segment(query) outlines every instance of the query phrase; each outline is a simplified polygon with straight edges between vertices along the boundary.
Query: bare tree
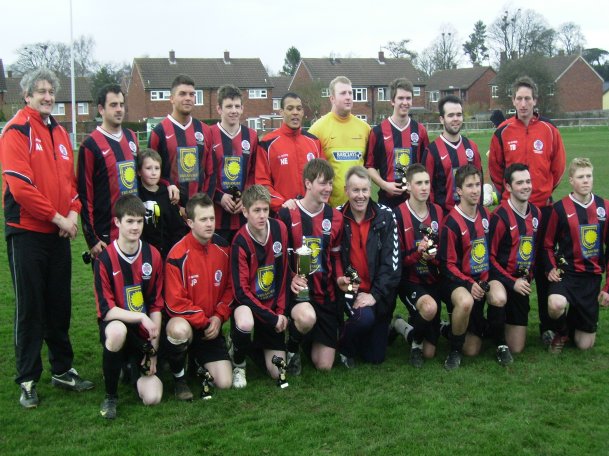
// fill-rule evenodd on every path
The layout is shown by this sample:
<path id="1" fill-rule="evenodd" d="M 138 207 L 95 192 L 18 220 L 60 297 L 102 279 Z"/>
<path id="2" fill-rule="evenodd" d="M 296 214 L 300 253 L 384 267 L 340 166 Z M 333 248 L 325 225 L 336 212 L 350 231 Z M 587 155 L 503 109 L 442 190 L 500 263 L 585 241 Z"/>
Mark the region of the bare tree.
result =
<path id="1" fill-rule="evenodd" d="M 407 48 L 407 45 L 410 41 L 410 39 L 404 39 L 400 41 L 390 41 L 385 45 L 380 48 L 390 53 L 392 57 L 397 58 L 405 58 L 414 59 L 417 57 L 417 53 Z"/>
<path id="2" fill-rule="evenodd" d="M 18 56 L 17 61 L 11 65 L 11 70 L 18 74 L 23 74 L 31 70 L 44 66 L 49 68 L 55 72 L 66 76 L 70 74 L 71 63 L 70 48 L 69 44 L 58 42 L 47 41 L 27 44 L 20 47 L 16 51 Z M 97 65 L 93 58 L 93 52 L 95 44 L 93 38 L 82 36 L 74 41 L 75 69 L 75 74 L 77 77 L 91 75 L 96 71 Z"/>
<path id="3" fill-rule="evenodd" d="M 431 76 L 436 70 L 436 66 L 432 47 L 428 47 L 422 52 L 418 55 L 414 63 L 417 68 L 424 73 L 427 77 L 431 77 Z"/>
<path id="4" fill-rule="evenodd" d="M 579 25 L 572 22 L 562 23 L 558 28 L 557 35 L 558 42 L 562 45 L 564 52 L 568 55 L 577 53 L 582 51 L 586 41 Z"/>
<path id="5" fill-rule="evenodd" d="M 457 34 L 455 29 L 451 26 L 444 26 L 441 32 L 433 44 L 435 61 L 437 70 L 442 70 L 457 68 L 460 47 L 457 41 Z"/>
<path id="6" fill-rule="evenodd" d="M 514 11 L 507 10 L 489 27 L 488 34 L 491 49 L 499 62 L 506 60 L 517 59 L 529 55 L 538 55 L 551 56 L 555 54 L 556 33 L 548 26 L 544 17 L 535 11 L 518 9 Z"/>

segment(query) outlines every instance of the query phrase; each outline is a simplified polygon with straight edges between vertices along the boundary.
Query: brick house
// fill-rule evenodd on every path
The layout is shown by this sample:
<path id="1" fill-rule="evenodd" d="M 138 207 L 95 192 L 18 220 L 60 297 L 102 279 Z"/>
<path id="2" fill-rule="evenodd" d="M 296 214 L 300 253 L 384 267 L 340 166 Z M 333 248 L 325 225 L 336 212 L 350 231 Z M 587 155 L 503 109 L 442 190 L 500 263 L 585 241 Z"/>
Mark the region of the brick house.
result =
<path id="1" fill-rule="evenodd" d="M 459 97 L 463 100 L 465 109 L 469 108 L 477 112 L 488 111 L 490 107 L 490 102 L 489 83 L 496 77 L 496 72 L 490 67 L 477 66 L 470 68 L 462 68 L 437 71 L 429 78 L 426 89 L 426 107 L 433 112 L 438 112 L 438 101 L 443 97 L 447 95 L 455 95 Z"/>
<path id="2" fill-rule="evenodd" d="M 196 99 L 193 115 L 200 119 L 218 119 L 216 93 L 218 88 L 225 84 L 232 84 L 242 89 L 244 110 L 242 120 L 254 128 L 258 127 L 260 115 L 272 113 L 272 82 L 259 58 L 231 58 L 229 52 L 224 52 L 224 58 L 176 58 L 174 51 L 170 51 L 168 58 L 134 58 L 132 72 L 128 88 L 127 109 L 128 120 L 137 122 L 156 117 L 163 117 L 170 113 L 172 109 L 169 100 L 171 84 L 174 78 L 180 74 L 188 75 L 195 81 Z"/>
<path id="3" fill-rule="evenodd" d="M 83 132 L 87 131 L 87 123 L 93 121 L 97 115 L 97 108 L 91 92 L 91 82 L 90 78 L 84 77 L 77 77 L 75 80 L 75 94 L 76 110 L 77 132 Z M 71 84 L 69 77 L 58 74 L 60 85 L 60 89 L 56 94 L 54 107 L 52 113 L 56 120 L 70 132 L 72 131 L 72 117 Z M 9 70 L 6 80 L 6 92 L 4 102 L 2 109 L 7 119 L 10 119 L 20 109 L 25 105 L 20 86 L 21 77 L 13 77 Z"/>
<path id="4" fill-rule="evenodd" d="M 298 93 L 302 93 L 312 88 L 320 93 L 321 100 L 314 110 L 319 112 L 307 112 L 308 117 L 318 117 L 330 111 L 329 91 L 328 87 L 331 80 L 338 76 L 345 76 L 351 80 L 354 94 L 353 114 L 373 124 L 378 122 L 392 113 L 388 86 L 391 81 L 399 77 L 406 77 L 414 84 L 413 105 L 412 113 L 424 110 L 425 106 L 425 87 L 427 82 L 425 75 L 416 69 L 408 59 L 399 58 L 385 58 L 384 53 L 380 51 L 377 58 L 303 58 L 299 64 L 290 84 L 290 89 Z"/>
<path id="5" fill-rule="evenodd" d="M 603 79 L 581 55 L 560 55 L 555 57 L 544 59 L 555 84 L 554 96 L 558 97 L 557 103 L 562 113 L 602 110 L 603 86 Z M 501 109 L 497 92 L 499 87 L 491 82 L 491 109 Z"/>

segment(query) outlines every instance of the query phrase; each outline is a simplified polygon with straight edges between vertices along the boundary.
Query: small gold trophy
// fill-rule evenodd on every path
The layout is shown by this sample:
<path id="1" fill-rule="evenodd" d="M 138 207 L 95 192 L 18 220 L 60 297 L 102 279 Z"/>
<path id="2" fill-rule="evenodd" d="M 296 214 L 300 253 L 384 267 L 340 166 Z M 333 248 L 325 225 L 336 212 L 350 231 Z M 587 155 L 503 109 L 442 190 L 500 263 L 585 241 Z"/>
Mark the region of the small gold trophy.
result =
<path id="1" fill-rule="evenodd" d="M 407 168 L 400 164 L 396 164 L 395 167 L 395 181 L 397 185 L 400 189 L 405 187 L 406 183 L 407 183 L 406 174 Z"/>
<path id="2" fill-rule="evenodd" d="M 306 278 L 307 276 L 311 274 L 312 264 L 312 257 L 313 251 L 305 243 L 305 238 L 303 235 L 303 241 L 301 247 L 295 250 L 294 252 L 296 256 L 296 273 L 301 276 Z M 310 301 L 310 296 L 308 287 L 299 291 L 296 297 L 296 302 L 306 302 Z"/>

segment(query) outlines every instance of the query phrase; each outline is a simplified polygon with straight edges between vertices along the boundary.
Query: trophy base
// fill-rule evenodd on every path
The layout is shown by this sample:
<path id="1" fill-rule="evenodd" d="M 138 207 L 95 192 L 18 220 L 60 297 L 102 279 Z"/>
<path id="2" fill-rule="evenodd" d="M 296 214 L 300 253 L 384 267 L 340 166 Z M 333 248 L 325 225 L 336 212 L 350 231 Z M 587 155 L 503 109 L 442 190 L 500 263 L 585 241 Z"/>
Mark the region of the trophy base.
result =
<path id="1" fill-rule="evenodd" d="M 307 289 L 301 290 L 295 297 L 295 302 L 298 303 L 306 302 L 310 302 L 310 294 L 308 288 Z"/>

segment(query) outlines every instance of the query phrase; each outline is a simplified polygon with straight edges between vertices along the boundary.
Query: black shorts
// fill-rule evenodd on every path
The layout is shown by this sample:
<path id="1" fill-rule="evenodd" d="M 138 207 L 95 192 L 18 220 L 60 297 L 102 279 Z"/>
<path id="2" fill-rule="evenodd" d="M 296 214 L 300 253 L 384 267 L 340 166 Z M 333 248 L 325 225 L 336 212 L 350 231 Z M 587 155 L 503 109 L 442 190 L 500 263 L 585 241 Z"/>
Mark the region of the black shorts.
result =
<path id="1" fill-rule="evenodd" d="M 548 295 L 557 294 L 564 296 L 567 300 L 569 304 L 569 308 L 567 316 L 570 328 L 589 333 L 595 333 L 597 330 L 599 314 L 599 308 L 598 297 L 600 290 L 602 279 L 601 275 L 581 273 L 572 273 L 566 272 L 563 278 L 560 282 L 550 282 L 548 291 Z"/>
<path id="2" fill-rule="evenodd" d="M 139 324 L 130 324 L 122 322 L 127 328 L 127 335 L 124 346 L 119 350 L 123 357 L 123 367 L 128 369 L 130 384 L 137 389 L 137 381 L 142 375 L 139 369 L 140 363 L 142 362 L 144 355 L 142 348 L 147 341 L 143 338 L 139 332 Z M 106 339 L 105 328 L 114 320 L 106 321 L 98 319 L 100 342 L 104 348 Z"/>
<path id="3" fill-rule="evenodd" d="M 306 336 L 310 341 L 322 344 L 328 347 L 337 349 L 338 344 L 338 333 L 340 324 L 339 319 L 339 315 L 337 315 L 337 307 L 333 305 L 328 306 L 318 304 L 313 301 L 310 302 L 316 312 L 316 322 L 313 328 Z M 341 311 L 340 317 L 342 317 L 342 313 Z"/>
<path id="4" fill-rule="evenodd" d="M 437 305 L 437 309 L 436 314 L 430 325 L 429 329 L 425 335 L 425 340 L 436 346 L 440 335 L 441 298 L 441 294 L 439 290 L 440 286 L 438 283 L 432 285 L 412 283 L 407 281 L 402 281 L 399 287 L 398 294 L 408 311 L 410 316 L 418 312 L 416 308 L 416 303 L 422 296 L 427 295 L 431 296 L 435 301 Z"/>
<path id="5" fill-rule="evenodd" d="M 524 296 L 516 292 L 512 289 L 506 289 L 507 295 L 507 301 L 505 306 L 506 320 L 506 324 L 518 326 L 528 326 L 528 316 L 530 308 L 529 296 Z"/>
<path id="6" fill-rule="evenodd" d="M 229 361 L 230 359 L 228 352 L 225 337 L 221 334 L 213 340 L 203 340 L 203 330 L 195 330 L 193 327 L 193 339 L 189 347 L 189 353 L 192 354 L 199 365 L 203 365 L 207 363 L 225 360 Z"/>
<path id="7" fill-rule="evenodd" d="M 486 301 L 486 298 L 479 300 L 475 300 L 469 318 L 467 332 L 482 338 L 487 330 L 487 322 L 484 316 L 484 309 Z M 469 292 L 469 289 L 464 286 L 450 281 L 446 280 L 441 282 L 440 287 L 440 294 L 447 307 L 448 313 L 452 315 L 453 307 L 451 296 L 453 291 L 460 287 Z"/>
<path id="8" fill-rule="evenodd" d="M 262 322 L 254 317 L 254 322 L 253 343 L 255 348 L 266 350 L 286 351 L 285 336 L 286 336 L 285 332 L 277 333 L 274 328 Z"/>

